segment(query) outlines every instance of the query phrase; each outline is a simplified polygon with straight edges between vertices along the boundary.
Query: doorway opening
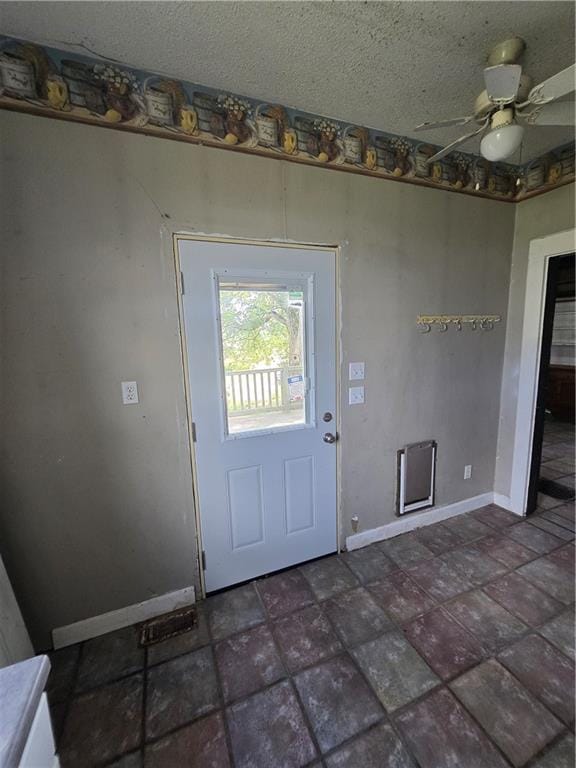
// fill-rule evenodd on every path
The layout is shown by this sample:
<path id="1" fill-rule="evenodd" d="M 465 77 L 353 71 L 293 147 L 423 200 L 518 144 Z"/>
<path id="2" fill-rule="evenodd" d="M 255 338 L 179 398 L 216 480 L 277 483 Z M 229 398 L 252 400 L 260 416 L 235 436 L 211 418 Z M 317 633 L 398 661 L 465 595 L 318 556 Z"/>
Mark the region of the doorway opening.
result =
<path id="1" fill-rule="evenodd" d="M 539 372 L 526 514 L 530 515 L 539 509 L 549 509 L 575 498 L 574 442 L 575 428 L 575 408 L 574 398 L 576 355 L 575 322 L 575 254 L 566 254 L 549 258 L 542 329 Z"/>
<path id="2" fill-rule="evenodd" d="M 191 431 L 195 489 L 204 592 L 210 593 L 338 551 L 337 467 L 337 359 L 336 248 L 175 235 L 176 266 L 181 275 L 181 329 Z"/>

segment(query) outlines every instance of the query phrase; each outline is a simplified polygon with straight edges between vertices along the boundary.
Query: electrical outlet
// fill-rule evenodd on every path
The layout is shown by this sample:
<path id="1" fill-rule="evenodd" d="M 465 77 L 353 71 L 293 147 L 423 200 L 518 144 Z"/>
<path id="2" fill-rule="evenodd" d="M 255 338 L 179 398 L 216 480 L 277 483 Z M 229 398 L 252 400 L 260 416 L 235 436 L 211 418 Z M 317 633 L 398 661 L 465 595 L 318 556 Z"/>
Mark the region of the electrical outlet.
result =
<path id="1" fill-rule="evenodd" d="M 472 465 L 465 465 L 464 470 L 464 479 L 466 480 L 471 479 L 472 471 Z"/>
<path id="2" fill-rule="evenodd" d="M 358 362 L 354 363 L 349 363 L 349 380 L 363 380 L 365 376 L 365 366 L 364 362 Z"/>
<path id="3" fill-rule="evenodd" d="M 122 390 L 122 398 L 123 404 L 135 404 L 139 403 L 138 390 L 137 386 L 137 382 L 133 381 L 128 382 L 121 382 Z"/>
<path id="4" fill-rule="evenodd" d="M 349 387 L 349 405 L 360 404 L 364 403 L 364 386 L 357 386 L 355 387 Z"/>

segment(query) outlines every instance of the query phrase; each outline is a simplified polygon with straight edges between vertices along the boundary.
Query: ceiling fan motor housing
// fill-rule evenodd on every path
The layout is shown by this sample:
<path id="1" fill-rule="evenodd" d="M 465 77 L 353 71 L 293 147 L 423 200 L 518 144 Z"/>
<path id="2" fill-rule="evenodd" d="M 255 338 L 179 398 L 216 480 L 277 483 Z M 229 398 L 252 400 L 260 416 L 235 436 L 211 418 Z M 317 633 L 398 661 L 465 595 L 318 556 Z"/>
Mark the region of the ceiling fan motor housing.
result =
<path id="1" fill-rule="evenodd" d="M 523 53 L 526 47 L 525 41 L 519 37 L 513 37 L 497 44 L 492 48 L 487 59 L 488 66 L 494 66 L 504 64 L 512 64 L 516 63 Z"/>
<path id="2" fill-rule="evenodd" d="M 512 124 L 514 121 L 514 111 L 511 107 L 507 109 L 500 109 L 495 112 L 494 113 L 491 118 L 491 129 L 501 128 L 503 126 Z"/>

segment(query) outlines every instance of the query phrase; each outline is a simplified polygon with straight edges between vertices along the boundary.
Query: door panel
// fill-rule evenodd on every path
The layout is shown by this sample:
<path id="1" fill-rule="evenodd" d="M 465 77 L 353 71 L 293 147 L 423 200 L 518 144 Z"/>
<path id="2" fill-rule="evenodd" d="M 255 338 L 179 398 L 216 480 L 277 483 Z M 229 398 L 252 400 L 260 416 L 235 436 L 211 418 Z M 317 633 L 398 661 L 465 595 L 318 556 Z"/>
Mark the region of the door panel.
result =
<path id="1" fill-rule="evenodd" d="M 288 534 L 313 528 L 315 523 L 315 493 L 314 456 L 308 456 L 285 460 L 284 465 L 285 506 L 286 512 L 286 530 Z"/>
<path id="2" fill-rule="evenodd" d="M 183 306 L 192 418 L 196 428 L 196 468 L 203 547 L 206 555 L 205 585 L 209 592 L 337 550 L 336 473 L 336 446 L 323 441 L 325 427 L 320 416 L 327 411 L 336 414 L 335 303 L 335 251 L 179 239 L 178 248 L 184 288 Z"/>
<path id="3" fill-rule="evenodd" d="M 245 546 L 262 543 L 264 539 L 262 472 L 261 465 L 244 468 L 235 469 L 227 471 L 228 491 L 228 503 L 231 522 L 232 540 L 232 550 L 239 549 Z"/>

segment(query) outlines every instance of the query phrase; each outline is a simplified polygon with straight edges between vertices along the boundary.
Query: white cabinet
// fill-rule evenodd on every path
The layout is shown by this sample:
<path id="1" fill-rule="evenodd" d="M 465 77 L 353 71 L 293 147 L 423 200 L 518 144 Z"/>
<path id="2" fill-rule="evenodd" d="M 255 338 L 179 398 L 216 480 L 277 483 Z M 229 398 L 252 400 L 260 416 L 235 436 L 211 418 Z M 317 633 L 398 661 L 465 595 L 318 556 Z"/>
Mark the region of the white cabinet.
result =
<path id="1" fill-rule="evenodd" d="M 55 747 L 46 693 L 43 693 L 19 764 L 19 768 L 59 768 L 59 761 L 55 753 Z"/>

